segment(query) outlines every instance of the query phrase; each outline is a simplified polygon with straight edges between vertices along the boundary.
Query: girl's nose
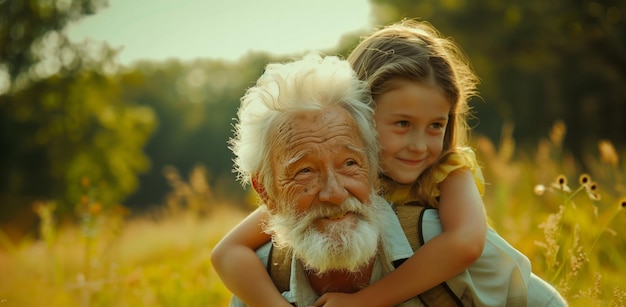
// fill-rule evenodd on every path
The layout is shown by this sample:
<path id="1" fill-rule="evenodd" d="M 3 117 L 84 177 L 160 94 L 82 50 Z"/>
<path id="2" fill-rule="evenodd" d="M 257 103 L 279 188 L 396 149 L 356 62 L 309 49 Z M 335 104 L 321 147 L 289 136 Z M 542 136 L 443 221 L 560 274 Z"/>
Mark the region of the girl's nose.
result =
<path id="1" fill-rule="evenodd" d="M 412 133 L 408 142 L 408 149 L 412 151 L 416 151 L 421 152 L 426 150 L 426 145 L 425 138 L 421 135 L 418 133 Z"/>

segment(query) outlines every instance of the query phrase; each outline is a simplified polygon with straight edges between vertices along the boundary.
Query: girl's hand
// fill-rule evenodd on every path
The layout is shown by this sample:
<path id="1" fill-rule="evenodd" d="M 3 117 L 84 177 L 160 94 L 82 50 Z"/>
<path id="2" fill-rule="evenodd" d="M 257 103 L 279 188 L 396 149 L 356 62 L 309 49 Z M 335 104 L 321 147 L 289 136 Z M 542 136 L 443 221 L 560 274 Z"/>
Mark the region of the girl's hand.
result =
<path id="1" fill-rule="evenodd" d="M 314 306 L 319 307 L 349 307 L 353 306 L 358 307 L 365 306 L 368 304 L 363 302 L 359 302 L 357 294 L 351 294 L 335 292 L 330 292 L 322 295 L 314 304 Z"/>

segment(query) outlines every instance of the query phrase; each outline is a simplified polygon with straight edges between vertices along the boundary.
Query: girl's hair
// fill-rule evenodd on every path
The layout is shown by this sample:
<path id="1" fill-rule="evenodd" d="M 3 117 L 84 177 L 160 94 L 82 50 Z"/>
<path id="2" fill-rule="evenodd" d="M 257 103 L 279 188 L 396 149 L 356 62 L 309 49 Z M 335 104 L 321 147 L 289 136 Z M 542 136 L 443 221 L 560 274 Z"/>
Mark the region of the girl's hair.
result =
<path id="1" fill-rule="evenodd" d="M 395 80 L 401 79 L 429 84 L 439 88 L 450 103 L 450 112 L 444 138 L 443 151 L 438 163 L 445 161 L 449 155 L 461 146 L 465 146 L 469 136 L 469 127 L 467 122 L 470 109 L 468 105 L 468 99 L 476 94 L 476 87 L 478 80 L 462 51 L 452 40 L 445 38 L 429 23 L 412 20 L 403 21 L 384 27 L 363 38 L 351 53 L 348 59 L 360 79 L 366 81 L 370 86 L 374 101 L 381 95 L 393 89 Z M 425 177 L 431 176 L 427 170 L 421 177 L 420 182 L 424 182 Z"/>
<path id="2" fill-rule="evenodd" d="M 230 147 L 235 155 L 235 170 L 238 174 L 239 181 L 244 185 L 251 182 L 252 177 L 257 177 L 264 185 L 268 193 L 274 193 L 271 157 L 273 151 L 284 150 L 275 146 L 275 133 L 280 133 L 280 125 L 286 120 L 293 120 L 290 114 L 304 110 L 321 110 L 327 107 L 337 105 L 348 111 L 357 124 L 365 149 L 368 160 L 373 183 L 379 171 L 378 162 L 379 147 L 376 130 L 373 125 L 373 104 L 368 85 L 357 78 L 349 63 L 334 56 L 322 57 L 316 54 L 309 54 L 302 59 L 287 63 L 267 64 L 265 71 L 253 87 L 249 88 L 241 99 L 241 105 L 238 111 L 238 120 L 234 127 L 234 137 L 229 140 Z"/>

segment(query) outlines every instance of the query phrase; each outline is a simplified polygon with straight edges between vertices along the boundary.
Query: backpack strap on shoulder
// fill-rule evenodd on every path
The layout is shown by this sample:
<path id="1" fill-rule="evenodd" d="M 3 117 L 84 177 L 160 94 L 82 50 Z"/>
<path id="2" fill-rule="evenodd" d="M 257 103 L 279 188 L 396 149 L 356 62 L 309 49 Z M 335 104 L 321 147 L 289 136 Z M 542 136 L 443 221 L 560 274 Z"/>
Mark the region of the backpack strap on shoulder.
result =
<path id="1" fill-rule="evenodd" d="M 291 263 L 292 257 L 291 249 L 283 247 L 278 247 L 272 244 L 269 255 L 268 259 L 267 268 L 268 273 L 279 291 L 280 293 L 290 290 Z"/>
<path id="2" fill-rule="evenodd" d="M 422 231 L 422 222 L 424 213 L 428 210 L 437 210 L 417 202 L 410 202 L 396 207 L 395 210 L 403 230 L 413 250 L 416 251 L 424 244 L 424 237 Z M 427 306 L 464 306 L 460 300 L 449 287 L 445 282 L 444 282 L 419 295 L 419 299 Z"/>

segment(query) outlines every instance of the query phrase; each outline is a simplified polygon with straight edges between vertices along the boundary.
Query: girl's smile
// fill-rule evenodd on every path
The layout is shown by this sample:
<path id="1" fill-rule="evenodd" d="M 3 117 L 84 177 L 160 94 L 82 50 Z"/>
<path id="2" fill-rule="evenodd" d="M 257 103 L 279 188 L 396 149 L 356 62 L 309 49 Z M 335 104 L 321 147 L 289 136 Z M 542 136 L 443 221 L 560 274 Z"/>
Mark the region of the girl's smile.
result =
<path id="1" fill-rule="evenodd" d="M 393 89 L 382 94 L 375 98 L 376 102 L 375 120 L 382 147 L 380 158 L 381 165 L 384 173 L 398 183 L 407 184 L 414 182 L 425 170 L 436 162 L 442 152 L 444 136 L 450 110 L 450 104 L 439 89 L 428 84 L 399 79 L 395 79 Z"/>

